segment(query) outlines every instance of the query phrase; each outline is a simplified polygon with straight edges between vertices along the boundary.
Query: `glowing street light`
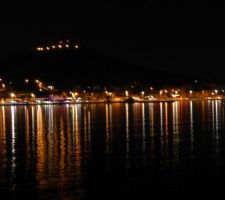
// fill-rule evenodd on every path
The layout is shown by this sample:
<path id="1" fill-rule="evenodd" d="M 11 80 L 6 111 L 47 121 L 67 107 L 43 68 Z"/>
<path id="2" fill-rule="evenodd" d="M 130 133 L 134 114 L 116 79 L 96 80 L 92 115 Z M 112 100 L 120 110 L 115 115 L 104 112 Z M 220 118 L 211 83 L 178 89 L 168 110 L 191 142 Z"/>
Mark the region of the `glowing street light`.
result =
<path id="1" fill-rule="evenodd" d="M 144 91 L 141 92 L 142 98 L 144 97 Z"/>
<path id="2" fill-rule="evenodd" d="M 51 85 L 47 87 L 51 90 L 55 89 L 54 88 L 54 86 L 51 86 Z"/>
<path id="3" fill-rule="evenodd" d="M 128 97 L 129 96 L 129 92 L 126 90 L 125 92 L 125 96 Z"/>
<path id="4" fill-rule="evenodd" d="M 30 81 L 27 79 L 25 79 L 25 83 L 28 83 Z"/>
<path id="5" fill-rule="evenodd" d="M 15 98 L 16 97 L 15 93 L 12 93 L 10 94 L 11 98 Z"/>
<path id="6" fill-rule="evenodd" d="M 191 94 L 194 92 L 191 90 L 188 92 Z"/>

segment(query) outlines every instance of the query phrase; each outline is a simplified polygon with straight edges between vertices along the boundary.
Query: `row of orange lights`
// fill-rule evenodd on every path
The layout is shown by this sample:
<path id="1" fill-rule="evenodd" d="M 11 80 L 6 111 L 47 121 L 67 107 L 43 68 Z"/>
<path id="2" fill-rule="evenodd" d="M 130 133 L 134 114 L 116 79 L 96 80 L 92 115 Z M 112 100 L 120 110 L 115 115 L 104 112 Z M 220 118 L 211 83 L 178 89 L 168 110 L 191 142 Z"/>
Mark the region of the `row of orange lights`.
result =
<path id="1" fill-rule="evenodd" d="M 73 45 L 67 44 L 63 45 L 61 44 L 57 44 L 59 45 L 55 45 L 43 47 L 37 47 L 36 50 L 39 51 L 43 51 L 47 50 L 48 51 L 58 49 L 71 48 L 75 47 L 73 48 L 77 49 L 79 48 L 79 45 L 77 44 Z"/>

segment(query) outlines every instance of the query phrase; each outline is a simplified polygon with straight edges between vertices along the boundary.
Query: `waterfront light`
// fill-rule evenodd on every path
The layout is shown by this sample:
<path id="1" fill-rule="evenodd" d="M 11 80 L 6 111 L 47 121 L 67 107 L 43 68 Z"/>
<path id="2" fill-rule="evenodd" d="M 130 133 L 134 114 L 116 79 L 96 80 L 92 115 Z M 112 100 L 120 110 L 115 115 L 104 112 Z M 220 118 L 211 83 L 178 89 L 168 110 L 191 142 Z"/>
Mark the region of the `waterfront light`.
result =
<path id="1" fill-rule="evenodd" d="M 191 94 L 194 92 L 191 90 L 188 92 Z"/>
<path id="2" fill-rule="evenodd" d="M 43 51 L 45 49 L 43 47 L 39 47 L 38 46 L 37 51 Z"/>
<path id="3" fill-rule="evenodd" d="M 52 86 L 48 86 L 49 89 L 52 90 L 55 88 Z"/>
<path id="4" fill-rule="evenodd" d="M 28 83 L 30 81 L 27 79 L 25 79 L 25 83 Z"/>
<path id="5" fill-rule="evenodd" d="M 10 94 L 11 98 L 15 98 L 16 97 L 15 93 L 12 93 Z"/>
<path id="6" fill-rule="evenodd" d="M 78 49 L 80 47 L 77 45 L 75 45 L 75 48 Z"/>
<path id="7" fill-rule="evenodd" d="M 128 97 L 129 96 L 129 92 L 126 90 L 125 92 L 125 96 Z"/>
<path id="8" fill-rule="evenodd" d="M 35 94 L 33 93 L 31 93 L 31 97 L 34 98 L 35 98 Z"/>
<path id="9" fill-rule="evenodd" d="M 62 45 L 58 45 L 58 46 L 61 50 L 62 46 Z"/>
<path id="10" fill-rule="evenodd" d="M 5 84 L 2 84 L 2 88 L 5 88 Z"/>
<path id="11" fill-rule="evenodd" d="M 214 91 L 217 95 L 218 91 L 218 90 L 214 90 Z"/>

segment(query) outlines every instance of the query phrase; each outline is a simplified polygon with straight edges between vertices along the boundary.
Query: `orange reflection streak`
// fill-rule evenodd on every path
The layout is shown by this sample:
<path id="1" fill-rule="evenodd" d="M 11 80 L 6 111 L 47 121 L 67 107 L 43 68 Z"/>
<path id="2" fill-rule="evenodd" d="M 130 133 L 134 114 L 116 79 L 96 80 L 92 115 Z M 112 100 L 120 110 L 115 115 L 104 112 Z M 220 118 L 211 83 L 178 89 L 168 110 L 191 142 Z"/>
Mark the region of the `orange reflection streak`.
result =
<path id="1" fill-rule="evenodd" d="M 214 101 L 212 101 L 211 103 L 211 107 L 212 113 L 211 111 L 212 117 L 212 123 L 213 127 L 212 125 L 213 132 L 213 136 L 214 138 L 215 124 L 215 118 L 214 111 L 215 113 L 214 108 Z"/>
<path id="2" fill-rule="evenodd" d="M 167 136 L 168 134 L 168 104 L 169 103 L 165 102 L 165 132 Z"/>
<path id="3" fill-rule="evenodd" d="M 88 142 L 90 148 L 91 146 L 90 147 L 91 143 L 91 113 L 92 112 L 88 111 L 88 119 L 87 123 L 88 127 Z"/>
<path id="4" fill-rule="evenodd" d="M 143 103 L 141 104 L 142 118 L 142 157 L 143 165 L 147 164 L 146 163 L 146 138 L 145 123 L 145 104 Z"/>
<path id="5" fill-rule="evenodd" d="M 87 109 L 85 105 L 83 108 L 83 119 L 84 125 L 83 123 L 84 137 L 84 152 L 88 152 L 88 137 L 87 128 L 88 130 L 87 125 Z"/>
<path id="6" fill-rule="evenodd" d="M 25 133 L 26 147 L 26 151 L 27 159 L 30 159 L 30 133 L 29 118 L 29 111 L 27 107 L 25 105 L 24 109 L 25 109 L 24 113 L 25 111 Z"/>
<path id="7" fill-rule="evenodd" d="M 41 180 L 41 178 L 46 173 L 45 170 L 45 162 L 46 160 L 44 138 L 43 120 L 42 106 L 37 106 L 36 121 L 37 128 L 36 133 L 36 148 L 37 156 L 36 154 L 37 162 L 37 166 L 36 164 L 37 170 L 37 177 L 39 177 L 40 179 L 38 180 Z M 44 182 L 39 183 L 42 185 L 43 183 Z M 47 184 L 46 182 L 45 184 Z"/>
<path id="8" fill-rule="evenodd" d="M 160 103 L 160 133 L 162 137 L 163 135 L 163 105 L 161 101 Z"/>
<path id="9" fill-rule="evenodd" d="M 225 119 L 224 111 L 225 113 L 224 109 L 225 111 L 224 107 L 224 105 L 222 109 L 221 107 L 222 112 L 221 115 L 222 122 L 221 126 L 222 124 L 222 129 L 224 129 L 225 125 L 225 121 L 224 117 Z"/>
<path id="10" fill-rule="evenodd" d="M 145 105 L 146 104 L 142 103 L 142 151 L 145 152 L 146 148 L 146 139 L 145 124 Z"/>
<path id="11" fill-rule="evenodd" d="M 32 130 L 32 138 L 31 136 L 32 140 L 32 153 L 35 153 L 35 138 L 36 134 L 35 125 L 35 110 L 33 110 L 37 107 L 33 106 L 31 108 L 31 120 L 32 124 L 31 122 Z"/>
<path id="12" fill-rule="evenodd" d="M 164 141 L 163 138 L 164 140 L 163 135 L 164 135 L 163 132 L 164 132 L 163 127 L 163 104 L 164 103 L 160 102 L 160 108 L 159 106 L 160 110 L 160 137 L 161 149 L 161 153 L 165 154 L 164 143 Z"/>
<path id="13" fill-rule="evenodd" d="M 1 157 L 4 157 L 5 159 L 6 151 L 6 127 L 5 112 L 5 107 L 3 106 L 1 107 L 0 116 L 0 153 Z"/>
<path id="14" fill-rule="evenodd" d="M 69 126 L 70 128 L 69 121 L 70 121 L 68 115 L 69 115 L 68 106 L 66 107 L 67 109 L 63 111 L 66 112 L 66 124 L 63 123 L 63 121 L 61 117 L 60 124 L 60 129 L 58 141 L 59 141 L 59 146 L 58 150 L 56 150 L 60 156 L 60 159 L 58 161 L 59 171 L 59 175 L 60 183 L 58 183 L 62 188 L 66 181 L 66 177 L 64 175 L 66 171 L 66 165 L 67 161 L 66 157 L 68 156 L 68 152 L 66 152 L 66 148 L 64 148 L 69 146 L 70 145 L 66 143 L 65 134 L 68 135 L 69 135 L 67 131 L 69 131 Z M 50 118 L 49 120 L 53 121 L 55 119 L 51 118 L 53 119 Z M 48 116 L 51 117 L 52 117 L 52 115 Z M 65 132 L 66 130 L 66 134 Z M 66 128 L 65 126 L 66 125 Z"/>
<path id="15" fill-rule="evenodd" d="M 150 115 L 150 135 L 153 136 L 154 134 L 154 104 L 153 103 L 149 103 L 149 105 L 150 111 L 149 109 Z"/>
<path id="16" fill-rule="evenodd" d="M 111 142 L 112 126 L 112 105 L 110 104 L 106 104 L 106 153 L 109 153 L 111 150 Z"/>
<path id="17" fill-rule="evenodd" d="M 202 123 L 203 131 L 205 128 L 205 103 L 206 102 L 202 101 Z"/>
<path id="18" fill-rule="evenodd" d="M 76 105 L 75 106 L 75 157 L 76 161 L 75 166 L 77 174 L 80 176 L 82 175 L 81 166 L 81 138 L 79 126 L 79 121 L 78 110 L 78 106 L 79 106 L 79 110 L 81 109 L 80 105 Z"/>

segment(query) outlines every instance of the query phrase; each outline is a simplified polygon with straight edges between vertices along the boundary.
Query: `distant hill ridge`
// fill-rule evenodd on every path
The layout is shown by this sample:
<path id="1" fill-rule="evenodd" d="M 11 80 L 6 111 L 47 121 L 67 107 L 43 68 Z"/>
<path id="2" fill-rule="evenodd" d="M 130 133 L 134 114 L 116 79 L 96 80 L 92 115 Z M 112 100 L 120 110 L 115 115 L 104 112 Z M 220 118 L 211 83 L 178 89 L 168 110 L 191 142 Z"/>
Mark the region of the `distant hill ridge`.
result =
<path id="1" fill-rule="evenodd" d="M 167 71 L 148 69 L 142 66 L 134 65 L 121 61 L 113 57 L 101 54 L 96 52 L 91 49 L 81 45 L 77 48 L 60 49 L 52 51 L 45 51 L 41 52 L 30 50 L 23 55 L 6 60 L 0 63 L 2 70 L 2 75 L 12 79 L 18 80 L 29 77 L 41 79 L 55 83 L 58 87 L 71 87 L 78 84 L 81 85 L 118 85 L 127 84 L 136 81 L 138 81 L 144 84 L 182 84 L 192 82 L 195 77 L 189 77 L 182 74 L 174 74 L 173 72 Z"/>

